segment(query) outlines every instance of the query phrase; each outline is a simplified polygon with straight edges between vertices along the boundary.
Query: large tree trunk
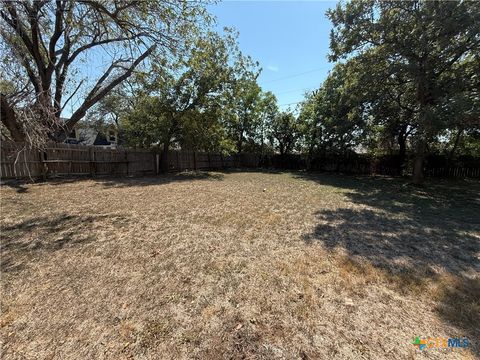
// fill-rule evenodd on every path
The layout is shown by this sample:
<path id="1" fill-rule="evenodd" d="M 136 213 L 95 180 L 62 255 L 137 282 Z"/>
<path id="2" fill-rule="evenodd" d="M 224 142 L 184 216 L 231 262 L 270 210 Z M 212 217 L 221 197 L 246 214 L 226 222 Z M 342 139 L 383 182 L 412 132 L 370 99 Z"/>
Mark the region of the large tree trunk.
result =
<path id="1" fill-rule="evenodd" d="M 242 153 L 243 149 L 243 130 L 239 137 L 237 141 L 237 153 L 240 154 Z"/>
<path id="2" fill-rule="evenodd" d="M 415 157 L 413 170 L 412 183 L 415 185 L 420 185 L 422 184 L 424 179 L 423 170 L 423 164 L 424 160 L 423 156 L 418 156 L 418 155 Z"/>
<path id="3" fill-rule="evenodd" d="M 419 144 L 417 145 L 413 168 L 412 183 L 415 185 L 420 185 L 423 183 L 424 177 L 423 169 L 425 156 L 425 150 L 426 146 L 424 140 L 419 140 Z"/>
<path id="4" fill-rule="evenodd" d="M 417 138 L 412 180 L 413 185 L 421 185 L 424 179 L 423 168 L 427 142 L 430 137 L 431 131 L 431 116 L 428 112 L 429 105 L 432 103 L 431 95 L 425 75 L 424 71 L 424 66 L 423 62 L 419 68 L 421 69 L 417 85 L 417 99 L 420 106 L 419 113 L 419 125 Z"/>
<path id="5" fill-rule="evenodd" d="M 18 122 L 14 109 L 11 107 L 6 98 L 3 94 L 0 94 L 0 113 L 1 121 L 5 127 L 9 130 L 10 134 L 12 140 L 16 142 L 21 142 L 25 141 L 26 137 L 22 127 Z"/>
<path id="6" fill-rule="evenodd" d="M 451 162 L 455 153 L 455 151 L 457 148 L 462 134 L 464 130 L 463 129 L 459 129 L 455 139 L 454 145 L 453 146 L 449 153 L 448 158 L 449 159 L 447 159 L 449 163 Z"/>
<path id="7" fill-rule="evenodd" d="M 167 173 L 169 169 L 169 160 L 168 153 L 170 144 L 170 140 L 166 140 L 164 143 L 161 160 L 161 166 L 162 172 Z"/>
<path id="8" fill-rule="evenodd" d="M 402 175 L 405 164 L 406 158 L 406 137 L 402 132 L 398 137 L 399 152 L 398 153 L 399 158 L 398 159 L 398 169 L 399 175 Z"/>

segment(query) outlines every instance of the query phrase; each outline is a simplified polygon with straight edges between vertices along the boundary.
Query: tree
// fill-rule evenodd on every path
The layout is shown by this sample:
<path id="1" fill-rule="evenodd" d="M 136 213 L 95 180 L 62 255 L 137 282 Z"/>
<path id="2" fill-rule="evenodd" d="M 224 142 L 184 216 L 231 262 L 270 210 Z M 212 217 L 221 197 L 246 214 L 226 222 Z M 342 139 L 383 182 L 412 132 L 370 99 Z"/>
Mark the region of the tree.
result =
<path id="1" fill-rule="evenodd" d="M 299 117 L 300 122 L 303 124 L 303 149 L 307 154 L 308 161 L 309 159 L 310 161 L 314 154 L 317 150 L 319 139 L 322 136 L 318 133 L 321 131 L 320 120 L 320 114 L 317 107 L 321 104 L 319 100 L 319 89 L 305 94 L 305 98 L 299 106 L 300 110 Z"/>
<path id="2" fill-rule="evenodd" d="M 230 98 L 231 102 L 225 115 L 225 124 L 228 134 L 235 143 L 237 153 L 244 153 L 244 148 L 247 143 L 254 144 L 258 134 L 258 130 L 261 124 L 262 118 L 261 113 L 262 105 L 262 91 L 256 81 L 256 76 L 248 76 L 236 80 L 234 88 Z"/>
<path id="3" fill-rule="evenodd" d="M 121 126 L 125 133 L 127 145 L 131 147 L 146 149 L 154 147 L 159 147 L 163 144 L 171 142 L 171 125 L 169 115 L 170 108 L 163 102 L 161 97 L 147 96 L 142 96 L 136 103 L 135 107 L 125 118 L 121 120 Z"/>
<path id="4" fill-rule="evenodd" d="M 274 120 L 278 114 L 277 100 L 275 96 L 272 92 L 268 91 L 266 92 L 261 92 L 260 97 L 259 111 L 260 113 L 260 124 L 258 130 L 257 140 L 260 144 L 260 154 L 264 155 L 266 151 L 266 142 L 268 135 L 268 130 L 269 126 Z"/>
<path id="5" fill-rule="evenodd" d="M 480 39 L 480 14 L 476 3 L 467 1 L 449 2 L 434 1 L 384 2 L 376 0 L 361 0 L 339 5 L 327 13 L 334 25 L 331 35 L 331 59 L 336 60 L 350 56 L 361 57 L 366 55 L 392 64 L 391 71 L 385 79 L 399 71 L 404 74 L 415 90 L 414 106 L 418 110 L 414 117 L 415 127 L 413 138 L 415 149 L 415 158 L 413 180 L 415 184 L 421 183 L 423 178 L 423 162 L 428 146 L 448 125 L 444 116 L 436 116 L 443 100 L 459 90 L 445 85 L 452 73 L 461 73 L 461 69 L 468 68 L 468 59 L 478 58 Z"/>
<path id="6" fill-rule="evenodd" d="M 447 75 L 443 82 L 445 87 L 449 87 L 450 91 L 446 92 L 446 96 L 441 102 L 441 106 L 437 107 L 435 116 L 443 116 L 448 127 L 441 137 L 447 137 L 451 146 L 446 151 L 448 159 L 452 160 L 457 150 L 462 147 L 462 138 L 477 139 L 480 132 L 480 79 L 478 70 L 480 67 L 480 56 L 472 58 L 468 57 L 462 61 L 460 65 Z M 464 148 L 465 153 L 471 152 Z"/>
<path id="7" fill-rule="evenodd" d="M 225 142 L 226 131 L 223 125 L 225 120 L 230 114 L 232 96 L 236 93 L 239 80 L 251 76 L 253 62 L 239 51 L 236 39 L 236 34 L 227 29 L 224 36 L 210 31 L 194 41 L 189 47 L 188 53 L 174 64 L 168 63 L 155 65 L 150 73 L 143 74 L 139 82 L 141 90 L 135 95 L 141 99 L 133 112 L 123 121 L 127 137 L 133 146 L 162 146 L 164 155 L 163 164 L 167 164 L 168 151 L 172 146 L 189 150 L 223 151 L 232 145 Z"/>
<path id="8" fill-rule="evenodd" d="M 275 116 L 272 120 L 269 125 L 269 136 L 272 146 L 276 147 L 281 155 L 288 154 L 294 150 L 296 143 L 299 138 L 301 134 L 301 130 L 300 125 L 294 115 L 290 112 L 282 112 Z"/>
<path id="9" fill-rule="evenodd" d="M 337 64 L 322 85 L 317 91 L 307 95 L 306 99 L 301 105 L 299 119 L 304 125 L 306 134 L 305 143 L 310 157 L 315 153 L 344 153 L 361 144 L 366 135 L 368 114 L 366 110 L 367 104 L 360 100 L 362 96 L 358 88 L 358 80 L 351 68 L 344 64 Z"/>
<path id="10" fill-rule="evenodd" d="M 195 26 L 199 21 L 208 20 L 202 4 L 185 1 L 176 3 L 160 1 L 94 0 L 18 1 L 2 0 L 0 11 L 3 63 L 2 74 L 16 86 L 13 92 L 0 94 L 2 123 L 9 131 L 10 139 L 23 142 L 34 127 L 40 127 L 51 139 L 62 140 L 85 115 L 87 111 L 131 75 L 140 64 L 155 52 L 166 55 L 182 50 L 185 39 L 196 33 Z M 90 77 L 79 78 L 79 73 L 88 63 L 98 59 L 105 54 L 107 59 L 95 80 Z M 73 109 L 70 118 L 63 122 L 60 118 L 65 106 L 73 99 L 80 104 Z"/>
<path id="11" fill-rule="evenodd" d="M 120 119 L 132 111 L 135 105 L 134 96 L 130 96 L 120 84 L 119 87 L 116 88 L 98 102 L 87 114 L 87 120 L 113 124 L 118 128 L 120 125 Z"/>
<path id="12" fill-rule="evenodd" d="M 364 145 L 372 153 L 398 154 L 398 161 L 399 171 L 403 169 L 406 158 L 408 140 L 416 129 L 415 116 L 418 112 L 418 108 L 415 104 L 415 89 L 407 75 L 395 61 L 387 61 L 376 55 L 376 51 L 351 58 L 345 65 L 350 68 L 350 76 L 355 78 L 355 86 L 349 90 L 355 93 L 357 101 L 362 104 L 365 114 L 368 119 L 365 124 L 368 127 Z"/>

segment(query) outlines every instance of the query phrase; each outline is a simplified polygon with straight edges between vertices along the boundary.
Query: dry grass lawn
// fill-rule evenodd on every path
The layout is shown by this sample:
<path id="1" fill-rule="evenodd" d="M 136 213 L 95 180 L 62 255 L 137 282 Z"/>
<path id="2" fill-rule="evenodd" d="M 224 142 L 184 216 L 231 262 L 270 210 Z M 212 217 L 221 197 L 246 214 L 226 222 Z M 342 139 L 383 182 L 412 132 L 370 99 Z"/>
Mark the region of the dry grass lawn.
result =
<path id="1" fill-rule="evenodd" d="M 339 359 L 478 358 L 480 354 L 480 183 L 471 181 L 436 181 L 419 190 L 404 186 L 404 179 L 362 178 L 321 174 L 250 172 L 215 173 L 211 172 L 130 179 L 67 180 L 40 184 L 2 187 L 1 335 L 4 359 Z M 472 346 L 465 350 L 427 349 L 419 353 L 411 343 L 414 336 L 437 337 L 469 337 Z"/>

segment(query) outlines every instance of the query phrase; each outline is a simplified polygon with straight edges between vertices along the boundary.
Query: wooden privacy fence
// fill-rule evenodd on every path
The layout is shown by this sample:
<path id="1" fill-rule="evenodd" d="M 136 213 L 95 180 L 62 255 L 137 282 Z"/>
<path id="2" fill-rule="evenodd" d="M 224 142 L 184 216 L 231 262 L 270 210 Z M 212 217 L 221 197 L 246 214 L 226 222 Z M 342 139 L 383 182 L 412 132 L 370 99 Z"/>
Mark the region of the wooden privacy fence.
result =
<path id="1" fill-rule="evenodd" d="M 217 169 L 230 168 L 235 166 L 240 167 L 234 156 L 225 156 L 220 153 L 211 153 L 187 151 L 169 151 L 166 160 L 168 164 L 168 171 L 198 170 Z M 161 162 L 163 158 L 162 153 L 158 154 Z"/>
<path id="2" fill-rule="evenodd" d="M 270 168 L 288 170 L 306 170 L 368 175 L 373 174 L 392 175 L 411 174 L 411 167 L 400 168 L 398 158 L 394 156 L 374 157 L 356 154 L 348 156 L 335 155 L 319 156 L 309 159 L 301 154 L 277 155 L 241 154 L 226 156 L 219 153 L 211 153 L 187 151 L 170 151 L 166 154 L 152 151 L 127 149 L 113 149 L 90 146 L 52 143 L 42 151 L 28 149 L 17 143 L 2 143 L 0 161 L 0 175 L 2 179 L 21 178 L 46 178 L 58 176 L 97 175 L 140 175 L 157 174 L 162 171 L 203 170 L 233 168 Z M 425 175 L 435 177 L 463 177 L 480 178 L 480 159 L 471 157 L 460 157 L 454 162 L 449 162 L 444 156 L 432 155 L 426 160 Z"/>
<path id="3" fill-rule="evenodd" d="M 10 178 L 24 178 L 29 177 L 33 178 L 69 175 L 127 175 L 154 174 L 156 170 L 156 155 L 149 151 L 125 150 L 108 149 L 91 146 L 64 144 L 51 144 L 44 151 L 26 149 L 20 144 L 9 144 L 1 146 L 1 177 L 5 179 Z"/>
<path id="4" fill-rule="evenodd" d="M 21 144 L 14 144 L 10 143 L 1 145 L 0 170 L 1 179 L 22 178 L 46 178 L 58 176 L 97 175 L 137 175 L 158 174 L 162 169 L 162 153 L 144 150 L 122 149 L 113 149 L 90 146 L 66 144 L 50 144 L 43 151 L 27 149 Z M 180 151 L 169 151 L 166 159 L 169 171 L 219 169 L 235 166 L 234 157 L 226 157 L 221 154 L 211 153 Z"/>
<path id="5" fill-rule="evenodd" d="M 241 154 L 235 156 L 235 162 L 237 167 L 251 168 L 270 168 L 288 170 L 302 170 L 328 172 L 362 175 L 385 175 L 390 176 L 411 175 L 412 169 L 413 158 L 407 158 L 402 165 L 399 155 L 390 155 L 375 157 L 362 154 L 316 156 L 310 159 L 306 155 L 298 154 L 278 155 L 278 154 L 262 156 L 258 154 Z M 432 177 L 480 178 L 480 159 L 468 156 L 460 156 L 454 161 L 450 161 L 443 155 L 431 155 L 426 158 L 424 170 L 425 176 Z"/>

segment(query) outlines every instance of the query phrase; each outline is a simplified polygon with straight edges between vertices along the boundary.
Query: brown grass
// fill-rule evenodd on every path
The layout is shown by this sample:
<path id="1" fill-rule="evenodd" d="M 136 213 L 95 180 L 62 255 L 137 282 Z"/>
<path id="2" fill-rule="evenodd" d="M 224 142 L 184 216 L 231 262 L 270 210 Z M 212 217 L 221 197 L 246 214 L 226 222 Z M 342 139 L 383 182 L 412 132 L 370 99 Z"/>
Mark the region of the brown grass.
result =
<path id="1" fill-rule="evenodd" d="M 405 187 L 402 180 L 383 178 L 357 178 L 297 173 L 193 173 L 134 179 L 73 180 L 21 186 L 2 186 L 1 333 L 4 359 L 309 359 L 332 358 L 357 359 L 410 358 L 474 358 L 479 356 L 480 290 L 479 270 L 480 186 L 477 182 L 433 182 L 423 189 Z M 469 336 L 471 348 L 447 352 L 431 348 L 420 353 L 410 344 L 414 336 L 446 337 Z"/>

